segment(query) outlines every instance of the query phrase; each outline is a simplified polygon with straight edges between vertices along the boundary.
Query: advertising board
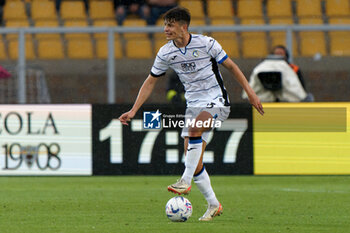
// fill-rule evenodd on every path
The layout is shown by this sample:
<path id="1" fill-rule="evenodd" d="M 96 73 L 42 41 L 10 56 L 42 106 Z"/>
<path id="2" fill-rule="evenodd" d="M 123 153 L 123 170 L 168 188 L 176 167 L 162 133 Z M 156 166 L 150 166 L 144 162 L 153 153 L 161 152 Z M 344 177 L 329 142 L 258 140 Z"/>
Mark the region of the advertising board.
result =
<path id="1" fill-rule="evenodd" d="M 0 175 L 92 175 L 91 130 L 91 105 L 0 105 Z"/>
<path id="2" fill-rule="evenodd" d="M 254 174 L 270 175 L 335 175 L 350 174 L 350 133 L 349 129 L 350 123 L 350 103 L 264 103 L 265 115 L 262 117 L 255 113 L 253 114 L 254 142 Z"/>
<path id="3" fill-rule="evenodd" d="M 93 105 L 93 175 L 142 174 L 150 175 L 173 174 L 181 174 L 184 168 L 184 152 L 183 139 L 181 136 L 181 127 L 170 127 L 176 125 L 182 125 L 184 116 L 185 108 L 172 107 L 171 105 L 155 106 L 148 105 L 139 110 L 134 119 L 130 122 L 129 126 L 123 126 L 118 119 L 121 114 L 130 109 L 131 106 L 115 105 Z M 248 104 L 231 105 L 231 112 L 229 118 L 219 127 L 214 129 L 209 135 L 206 149 L 203 160 L 208 171 L 212 174 L 253 174 L 253 160 L 251 108 Z M 151 115 L 156 116 L 153 120 Z"/>

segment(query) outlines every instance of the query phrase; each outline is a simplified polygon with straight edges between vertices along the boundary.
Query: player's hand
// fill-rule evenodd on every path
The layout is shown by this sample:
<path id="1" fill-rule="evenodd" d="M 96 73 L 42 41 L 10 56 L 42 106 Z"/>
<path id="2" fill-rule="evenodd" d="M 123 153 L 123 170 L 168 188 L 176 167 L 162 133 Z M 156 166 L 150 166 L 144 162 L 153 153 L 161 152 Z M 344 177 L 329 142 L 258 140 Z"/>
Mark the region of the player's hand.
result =
<path id="1" fill-rule="evenodd" d="M 254 95 L 249 96 L 249 100 L 250 102 L 261 115 L 264 115 L 264 112 L 263 107 L 259 98 L 256 94 L 252 94 Z"/>
<path id="2" fill-rule="evenodd" d="M 123 125 L 128 125 L 128 122 L 132 120 L 131 119 L 135 116 L 135 113 L 131 111 L 127 111 L 129 112 L 124 113 L 118 118 Z"/>

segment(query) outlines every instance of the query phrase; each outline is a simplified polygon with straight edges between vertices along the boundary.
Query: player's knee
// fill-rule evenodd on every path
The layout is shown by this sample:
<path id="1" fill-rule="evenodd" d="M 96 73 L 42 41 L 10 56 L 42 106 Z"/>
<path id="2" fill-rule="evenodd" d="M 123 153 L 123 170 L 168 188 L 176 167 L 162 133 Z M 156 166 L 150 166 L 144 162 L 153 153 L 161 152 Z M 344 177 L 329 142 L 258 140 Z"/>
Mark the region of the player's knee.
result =
<path id="1" fill-rule="evenodd" d="M 189 136 L 192 137 L 201 137 L 203 132 L 201 128 L 196 127 L 193 127 L 189 128 Z"/>

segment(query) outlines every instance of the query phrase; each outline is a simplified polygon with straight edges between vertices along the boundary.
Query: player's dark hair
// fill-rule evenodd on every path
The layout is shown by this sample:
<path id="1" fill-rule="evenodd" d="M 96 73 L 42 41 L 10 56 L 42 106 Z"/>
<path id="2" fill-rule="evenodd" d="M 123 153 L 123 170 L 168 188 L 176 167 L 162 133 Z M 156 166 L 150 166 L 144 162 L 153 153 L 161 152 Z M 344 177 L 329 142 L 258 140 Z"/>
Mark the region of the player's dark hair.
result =
<path id="1" fill-rule="evenodd" d="M 286 60 L 289 61 L 289 52 L 287 48 L 283 45 L 278 45 L 274 47 L 272 51 L 274 54 L 274 52 L 276 49 L 280 49 L 284 50 L 284 51 L 286 55 Z"/>
<path id="2" fill-rule="evenodd" d="M 163 21 L 174 22 L 172 21 L 178 22 L 183 24 L 187 24 L 189 26 L 191 18 L 191 16 L 189 10 L 183 7 L 175 7 L 166 12 L 163 18 L 165 20 Z"/>

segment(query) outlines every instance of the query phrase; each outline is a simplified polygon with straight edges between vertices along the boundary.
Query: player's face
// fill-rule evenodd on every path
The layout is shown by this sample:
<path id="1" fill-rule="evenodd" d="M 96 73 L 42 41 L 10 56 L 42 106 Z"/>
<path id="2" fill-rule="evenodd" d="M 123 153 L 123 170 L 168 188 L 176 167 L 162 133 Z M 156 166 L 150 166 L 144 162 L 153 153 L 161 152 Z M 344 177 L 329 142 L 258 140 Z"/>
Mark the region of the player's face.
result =
<path id="1" fill-rule="evenodd" d="M 167 40 L 175 40 L 179 38 L 183 37 L 186 32 L 186 25 L 184 24 L 180 24 L 179 22 L 173 21 L 165 21 L 164 24 L 165 24 L 164 28 L 164 32 Z"/>

